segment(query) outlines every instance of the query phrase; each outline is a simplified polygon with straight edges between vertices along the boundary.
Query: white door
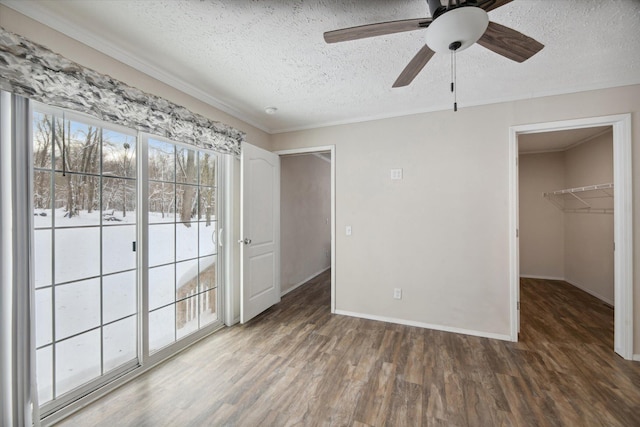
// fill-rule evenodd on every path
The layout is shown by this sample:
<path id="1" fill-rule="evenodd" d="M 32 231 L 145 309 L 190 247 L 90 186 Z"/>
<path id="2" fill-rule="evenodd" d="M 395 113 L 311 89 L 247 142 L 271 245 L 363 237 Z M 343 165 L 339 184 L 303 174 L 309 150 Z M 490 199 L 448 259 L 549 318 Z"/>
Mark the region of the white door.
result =
<path id="1" fill-rule="evenodd" d="M 240 321 L 244 323 L 280 301 L 280 161 L 278 155 L 251 145 L 244 142 L 242 146 L 241 165 L 241 214 L 242 218 L 241 235 L 241 288 Z"/>

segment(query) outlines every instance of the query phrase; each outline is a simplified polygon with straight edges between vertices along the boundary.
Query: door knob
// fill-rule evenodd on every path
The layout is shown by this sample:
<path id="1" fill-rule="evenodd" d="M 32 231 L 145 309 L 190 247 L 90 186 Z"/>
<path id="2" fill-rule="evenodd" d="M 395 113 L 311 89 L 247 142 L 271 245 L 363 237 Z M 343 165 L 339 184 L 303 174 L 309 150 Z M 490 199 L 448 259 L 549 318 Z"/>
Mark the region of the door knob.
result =
<path id="1" fill-rule="evenodd" d="M 238 243 L 244 243 L 246 245 L 250 244 L 252 241 L 252 240 L 248 238 L 243 238 L 245 239 L 238 240 Z"/>

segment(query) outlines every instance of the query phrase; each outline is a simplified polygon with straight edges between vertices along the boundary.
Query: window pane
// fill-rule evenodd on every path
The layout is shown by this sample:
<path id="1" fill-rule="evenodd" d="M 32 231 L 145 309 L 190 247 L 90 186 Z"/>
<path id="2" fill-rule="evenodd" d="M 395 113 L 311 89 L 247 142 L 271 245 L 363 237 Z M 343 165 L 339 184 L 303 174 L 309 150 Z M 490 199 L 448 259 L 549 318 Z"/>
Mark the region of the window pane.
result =
<path id="1" fill-rule="evenodd" d="M 195 150 L 182 147 L 176 147 L 177 153 L 176 182 L 191 184 L 198 184 L 198 159 Z"/>
<path id="2" fill-rule="evenodd" d="M 52 257 L 51 230 L 34 230 L 34 277 L 35 287 L 37 288 L 51 285 L 52 265 Z"/>
<path id="3" fill-rule="evenodd" d="M 215 188 L 205 187 L 201 187 L 199 190 L 199 204 L 198 202 L 199 209 L 198 220 L 205 222 L 208 224 L 216 220 L 216 207 L 215 192 Z"/>
<path id="4" fill-rule="evenodd" d="M 149 223 L 171 222 L 175 221 L 175 185 L 173 184 L 162 182 L 149 182 L 149 189 L 148 203 L 149 215 Z"/>
<path id="5" fill-rule="evenodd" d="M 198 255 L 198 223 L 178 223 L 176 226 L 176 258 L 178 261 L 187 259 L 196 258 Z"/>
<path id="6" fill-rule="evenodd" d="M 81 228 L 59 229 L 55 230 L 55 282 L 59 283 L 96 276 L 100 274 L 100 231 L 99 227 L 94 227 L 90 228 Z"/>
<path id="7" fill-rule="evenodd" d="M 201 328 L 218 320 L 217 309 L 217 289 L 214 289 L 203 293 L 199 295 L 200 325 Z"/>
<path id="8" fill-rule="evenodd" d="M 209 226 L 205 223 L 199 223 L 199 256 L 207 255 L 211 255 L 217 253 L 217 236 L 216 223 L 212 222 Z"/>
<path id="9" fill-rule="evenodd" d="M 103 261 L 103 274 L 107 274 L 132 269 L 136 267 L 136 252 L 133 251 L 133 244 L 136 240 L 136 225 L 127 225 L 125 226 L 104 227 L 102 231 L 103 235 L 102 239 Z"/>
<path id="10" fill-rule="evenodd" d="M 210 257 L 199 258 L 199 280 L 200 286 L 199 291 L 202 292 L 216 287 L 216 256 L 208 256 Z"/>
<path id="11" fill-rule="evenodd" d="M 135 210 L 136 208 L 136 196 L 135 181 L 127 179 L 103 178 L 102 209 L 103 225 L 109 225 L 127 223 L 136 223 L 136 218 Z"/>
<path id="12" fill-rule="evenodd" d="M 39 404 L 41 405 L 53 399 L 53 355 L 52 346 L 48 346 L 41 349 L 36 350 L 36 372 Z"/>
<path id="13" fill-rule="evenodd" d="M 55 189 L 56 227 L 73 227 L 89 225 L 100 225 L 99 201 L 100 197 L 99 186 L 99 178 L 95 176 L 82 175 L 67 173 L 65 177 L 60 173 L 55 173 Z"/>
<path id="14" fill-rule="evenodd" d="M 176 301 L 194 294 L 198 291 L 198 259 L 193 259 L 195 260 L 176 263 Z"/>
<path id="15" fill-rule="evenodd" d="M 175 305 L 172 304 L 161 309 L 153 311 L 149 313 L 149 346 L 150 352 L 154 352 L 174 342 L 175 340 Z"/>
<path id="16" fill-rule="evenodd" d="M 174 224 L 150 225 L 148 229 L 149 230 L 148 237 L 149 251 L 148 249 L 149 259 L 149 265 L 152 266 L 174 262 L 175 258 L 174 245 Z"/>
<path id="17" fill-rule="evenodd" d="M 174 265 L 173 264 L 165 266 L 153 268 L 149 269 L 149 309 L 152 310 L 167 304 L 174 302 L 175 290 L 175 286 Z"/>
<path id="18" fill-rule="evenodd" d="M 35 323 L 36 343 L 36 347 L 40 347 L 44 345 L 52 342 L 52 288 L 47 288 L 45 289 L 40 289 L 35 291 Z"/>
<path id="19" fill-rule="evenodd" d="M 56 170 L 63 171 L 63 156 L 65 167 L 67 172 L 76 172 L 86 174 L 98 174 L 100 169 L 100 146 L 101 132 L 100 128 L 71 120 L 64 120 L 64 129 L 61 128 L 63 121 L 57 118 L 56 123 L 56 144 L 55 148 L 56 166 Z"/>
<path id="20" fill-rule="evenodd" d="M 52 221 L 51 196 L 51 180 L 52 174 L 48 172 L 43 172 L 35 171 L 33 178 L 33 190 L 34 226 L 36 228 L 51 227 Z"/>
<path id="21" fill-rule="evenodd" d="M 194 185 L 176 185 L 176 221 L 179 222 L 188 223 L 197 220 L 198 208 L 197 209 L 198 199 L 198 187 Z"/>
<path id="22" fill-rule="evenodd" d="M 216 163 L 217 155 L 206 152 L 200 152 L 199 155 L 200 159 L 199 166 L 200 179 L 199 182 L 201 186 L 205 186 L 214 187 L 216 184 Z"/>
<path id="23" fill-rule="evenodd" d="M 56 397 L 77 387 L 101 375 L 100 360 L 100 334 L 99 330 L 94 330 L 55 344 L 56 358 L 55 364 L 56 380 Z"/>
<path id="24" fill-rule="evenodd" d="M 195 294 L 198 288 L 198 260 L 193 260 L 184 262 L 176 263 L 176 281 L 177 285 L 176 290 L 176 300 L 185 298 Z"/>
<path id="25" fill-rule="evenodd" d="M 198 306 L 198 301 L 197 294 L 191 297 L 183 300 L 176 303 L 176 320 L 177 338 L 179 339 L 197 330 L 199 326 L 198 315 L 199 315 Z"/>
<path id="26" fill-rule="evenodd" d="M 150 180 L 154 180 L 168 182 L 174 182 L 175 163 L 174 146 L 175 145 L 151 139 L 148 142 L 148 176 Z"/>
<path id="27" fill-rule="evenodd" d="M 32 125 L 33 123 L 33 164 L 34 168 L 51 169 L 51 161 L 53 141 L 52 122 L 52 116 L 34 111 Z"/>
<path id="28" fill-rule="evenodd" d="M 55 332 L 57 340 L 73 335 L 100 325 L 100 279 L 94 279 L 57 286 L 55 288 Z"/>
<path id="29" fill-rule="evenodd" d="M 103 129 L 103 169 L 102 174 L 109 176 L 127 177 L 136 178 L 136 137 L 111 130 Z"/>
<path id="30" fill-rule="evenodd" d="M 103 278 L 103 285 L 102 289 L 103 295 L 103 323 L 107 323 L 130 315 L 135 314 L 137 305 L 136 284 L 136 270 L 123 273 L 105 276 Z"/>
<path id="31" fill-rule="evenodd" d="M 103 329 L 104 372 L 109 371 L 125 363 L 136 359 L 137 353 L 136 347 L 137 329 L 137 320 L 136 315 L 105 326 Z"/>

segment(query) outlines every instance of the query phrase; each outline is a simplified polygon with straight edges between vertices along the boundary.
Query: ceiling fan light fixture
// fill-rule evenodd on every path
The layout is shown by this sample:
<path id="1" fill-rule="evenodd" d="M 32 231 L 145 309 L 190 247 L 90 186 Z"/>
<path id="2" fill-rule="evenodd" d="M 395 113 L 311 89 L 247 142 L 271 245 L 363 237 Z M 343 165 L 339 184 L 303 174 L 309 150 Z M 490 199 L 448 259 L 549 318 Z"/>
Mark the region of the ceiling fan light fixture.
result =
<path id="1" fill-rule="evenodd" d="M 488 15 L 486 11 L 478 7 L 461 7 L 447 11 L 434 20 L 427 29 L 426 42 L 430 49 L 438 53 L 447 53 L 453 43 L 459 42 L 460 46 L 456 49 L 458 52 L 467 48 L 477 42 L 487 29 L 489 22 Z"/>

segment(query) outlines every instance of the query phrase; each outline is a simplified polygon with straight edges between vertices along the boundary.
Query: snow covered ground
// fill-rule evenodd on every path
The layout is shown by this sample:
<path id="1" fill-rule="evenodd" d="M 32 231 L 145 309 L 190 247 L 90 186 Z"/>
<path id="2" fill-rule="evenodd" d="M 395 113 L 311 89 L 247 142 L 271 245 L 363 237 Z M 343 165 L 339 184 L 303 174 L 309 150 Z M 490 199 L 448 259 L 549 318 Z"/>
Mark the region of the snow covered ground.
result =
<path id="1" fill-rule="evenodd" d="M 63 209 L 57 209 L 53 219 L 50 211 L 37 210 L 34 215 L 36 318 L 37 372 L 40 404 L 53 399 L 53 372 L 56 378 L 56 397 L 71 390 L 137 357 L 137 316 L 136 255 L 132 244 L 136 239 L 136 212 L 93 212 L 81 211 L 79 216 L 67 218 Z M 216 263 L 216 224 L 214 216 L 209 225 L 194 220 L 189 227 L 175 221 L 174 216 L 149 213 L 149 240 L 149 336 L 151 352 L 157 350 L 217 319 L 215 283 L 209 283 L 206 288 L 190 291 L 189 298 L 175 303 L 180 287 L 191 282 Z M 54 331 L 57 342 L 55 346 L 55 367 L 52 346 Z M 176 313 L 187 318 L 177 322 Z"/>

